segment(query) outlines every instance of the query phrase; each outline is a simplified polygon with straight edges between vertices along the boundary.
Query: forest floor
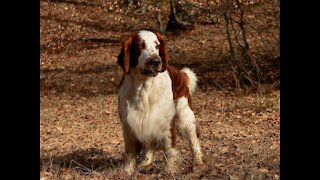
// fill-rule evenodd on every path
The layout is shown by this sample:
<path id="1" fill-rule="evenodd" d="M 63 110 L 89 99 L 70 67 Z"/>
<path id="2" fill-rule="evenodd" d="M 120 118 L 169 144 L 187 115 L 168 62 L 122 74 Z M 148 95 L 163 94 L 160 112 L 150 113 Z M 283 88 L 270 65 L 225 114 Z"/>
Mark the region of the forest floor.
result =
<path id="1" fill-rule="evenodd" d="M 156 13 L 152 7 L 145 13 L 134 12 L 134 9 L 125 10 L 118 1 L 88 0 L 79 1 L 73 0 L 40 0 L 40 140 L 40 179 L 128 179 L 123 169 L 123 159 L 124 145 L 121 126 L 117 110 L 117 89 L 122 73 L 121 68 L 117 66 L 116 59 L 121 47 L 121 41 L 137 29 L 157 28 Z M 178 137 L 177 148 L 182 157 L 181 172 L 174 177 L 164 173 L 165 159 L 161 151 L 156 152 L 152 168 L 146 169 L 140 169 L 134 177 L 140 179 L 279 179 L 280 175 L 280 66 L 279 57 L 271 55 L 262 49 L 256 36 L 248 37 L 253 49 L 258 49 L 269 56 L 262 56 L 258 62 L 264 74 L 263 93 L 245 92 L 239 93 L 234 87 L 232 72 L 224 57 L 228 47 L 223 24 L 204 24 L 197 24 L 192 30 L 164 36 L 168 46 L 169 58 L 169 63 L 179 68 L 190 67 L 197 75 L 199 79 L 199 86 L 193 98 L 193 105 L 197 123 L 202 132 L 200 139 L 206 165 L 198 169 L 192 169 L 192 161 L 191 150 L 186 141 Z M 168 16 L 168 10 L 163 10 L 164 23 Z M 265 33 L 265 38 L 273 39 Z M 258 7 L 256 11 L 264 11 Z"/>

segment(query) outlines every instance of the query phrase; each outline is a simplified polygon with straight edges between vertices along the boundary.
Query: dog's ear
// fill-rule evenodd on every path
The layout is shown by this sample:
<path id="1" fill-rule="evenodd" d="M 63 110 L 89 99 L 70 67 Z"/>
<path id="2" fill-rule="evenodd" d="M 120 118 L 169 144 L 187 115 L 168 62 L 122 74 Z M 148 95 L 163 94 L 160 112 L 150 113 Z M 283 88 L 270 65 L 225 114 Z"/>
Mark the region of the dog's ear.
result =
<path id="1" fill-rule="evenodd" d="M 167 49 L 166 44 L 163 38 L 160 33 L 156 32 L 155 33 L 160 43 L 159 52 L 159 56 L 161 57 L 162 61 L 162 72 L 165 71 L 168 64 L 168 60 Z"/>
<path id="2" fill-rule="evenodd" d="M 125 73 L 125 74 L 129 74 L 130 72 L 130 54 L 132 42 L 133 36 L 131 36 L 124 41 L 123 40 L 121 51 L 118 56 L 118 58 L 117 62 L 121 67 Z"/>

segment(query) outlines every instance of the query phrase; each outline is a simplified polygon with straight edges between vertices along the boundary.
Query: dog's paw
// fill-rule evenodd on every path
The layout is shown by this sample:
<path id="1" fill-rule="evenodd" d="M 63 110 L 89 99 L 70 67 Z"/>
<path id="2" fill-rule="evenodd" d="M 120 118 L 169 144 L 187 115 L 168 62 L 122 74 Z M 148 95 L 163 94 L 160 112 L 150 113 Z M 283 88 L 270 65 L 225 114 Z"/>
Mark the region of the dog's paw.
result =
<path id="1" fill-rule="evenodd" d="M 171 164 L 167 164 L 164 169 L 164 172 L 169 175 L 174 176 L 175 176 L 175 175 L 180 173 L 180 166 L 176 163 L 169 163 Z"/>
<path id="2" fill-rule="evenodd" d="M 175 153 L 173 154 L 168 158 L 167 163 L 164 170 L 165 170 L 165 173 L 175 176 L 173 175 L 180 173 L 181 168 L 179 160 L 181 160 L 177 157 L 179 157 L 177 152 L 173 152 Z"/>
<path id="3" fill-rule="evenodd" d="M 127 175 L 131 176 L 135 171 L 135 167 L 133 163 L 129 163 L 125 165 L 124 169 L 127 174 Z"/>
<path id="4" fill-rule="evenodd" d="M 195 166 L 200 166 L 204 164 L 203 161 L 203 156 L 201 152 L 197 152 L 194 156 L 194 160 L 193 161 Z"/>
<path id="5" fill-rule="evenodd" d="M 143 160 L 138 166 L 139 169 L 142 169 L 151 165 L 152 163 L 152 161 L 147 160 Z"/>

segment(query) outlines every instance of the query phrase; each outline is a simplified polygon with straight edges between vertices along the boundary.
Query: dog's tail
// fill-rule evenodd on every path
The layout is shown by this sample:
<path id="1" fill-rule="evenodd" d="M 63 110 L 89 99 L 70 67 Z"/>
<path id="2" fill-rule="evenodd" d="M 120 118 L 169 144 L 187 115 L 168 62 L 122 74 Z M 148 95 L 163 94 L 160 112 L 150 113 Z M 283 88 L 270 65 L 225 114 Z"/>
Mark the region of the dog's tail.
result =
<path id="1" fill-rule="evenodd" d="M 185 69 L 184 67 L 181 71 L 187 74 L 188 78 L 189 78 L 188 85 L 190 95 L 193 95 L 195 92 L 197 87 L 197 83 L 198 79 L 195 73 L 190 69 L 185 67 Z"/>

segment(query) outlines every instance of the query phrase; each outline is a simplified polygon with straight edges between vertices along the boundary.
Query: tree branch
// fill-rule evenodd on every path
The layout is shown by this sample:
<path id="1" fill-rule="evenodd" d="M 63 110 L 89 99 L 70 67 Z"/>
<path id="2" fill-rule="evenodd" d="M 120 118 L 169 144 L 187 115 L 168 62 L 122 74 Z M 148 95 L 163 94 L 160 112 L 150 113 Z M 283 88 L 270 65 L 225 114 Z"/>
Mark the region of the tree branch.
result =
<path id="1" fill-rule="evenodd" d="M 170 3 L 171 1 L 171 10 L 173 14 L 175 21 L 179 24 L 184 26 L 188 26 L 193 25 L 191 23 L 180 20 L 177 16 L 175 6 L 175 0 L 171 0 Z"/>
<path id="2" fill-rule="evenodd" d="M 161 10 L 160 12 L 161 6 L 161 0 L 157 0 L 157 5 L 156 5 L 158 9 L 157 14 L 157 20 L 159 25 L 159 29 L 162 34 L 164 32 L 163 25 L 161 19 Z"/>

